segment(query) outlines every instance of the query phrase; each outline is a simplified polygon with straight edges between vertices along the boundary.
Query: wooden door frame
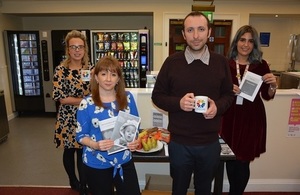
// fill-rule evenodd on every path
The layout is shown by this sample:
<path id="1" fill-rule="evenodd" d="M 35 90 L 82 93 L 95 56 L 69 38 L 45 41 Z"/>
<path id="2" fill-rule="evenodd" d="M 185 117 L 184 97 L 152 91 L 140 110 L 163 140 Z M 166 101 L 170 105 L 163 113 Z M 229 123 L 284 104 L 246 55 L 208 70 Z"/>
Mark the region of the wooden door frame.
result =
<path id="1" fill-rule="evenodd" d="M 182 19 L 189 13 L 164 13 L 163 16 L 163 43 L 162 41 L 163 49 L 163 60 L 161 61 L 164 61 L 169 54 L 169 20 L 172 19 Z M 217 20 L 232 20 L 232 31 L 230 41 L 232 40 L 236 32 L 240 26 L 240 14 L 218 14 L 214 13 L 213 18 Z"/>

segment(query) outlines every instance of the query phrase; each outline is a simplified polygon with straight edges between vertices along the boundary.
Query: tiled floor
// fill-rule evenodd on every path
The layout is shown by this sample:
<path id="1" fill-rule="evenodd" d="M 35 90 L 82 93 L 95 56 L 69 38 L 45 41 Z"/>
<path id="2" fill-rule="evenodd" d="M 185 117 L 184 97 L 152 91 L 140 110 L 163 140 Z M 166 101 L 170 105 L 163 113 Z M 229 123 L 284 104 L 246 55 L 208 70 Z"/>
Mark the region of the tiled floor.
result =
<path id="1" fill-rule="evenodd" d="M 62 149 L 56 149 L 53 140 L 55 117 L 51 116 L 33 117 L 35 116 L 20 116 L 9 121 L 10 132 L 7 140 L 0 145 L 0 186 L 7 185 L 31 185 L 54 186 L 68 186 L 68 179 L 63 167 L 62 160 Z"/>

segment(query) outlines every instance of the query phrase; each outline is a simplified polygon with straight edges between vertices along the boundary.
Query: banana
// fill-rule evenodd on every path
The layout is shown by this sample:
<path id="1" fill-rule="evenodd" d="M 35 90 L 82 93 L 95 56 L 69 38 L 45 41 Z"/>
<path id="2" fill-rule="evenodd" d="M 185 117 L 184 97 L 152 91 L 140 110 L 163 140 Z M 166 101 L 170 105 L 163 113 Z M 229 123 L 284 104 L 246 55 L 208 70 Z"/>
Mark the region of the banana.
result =
<path id="1" fill-rule="evenodd" d="M 139 134 L 138 137 L 139 140 L 141 140 L 141 144 L 144 151 L 148 151 L 152 149 L 157 147 L 157 135 L 158 129 L 156 126 L 155 128 L 147 129 L 142 130 Z"/>
<path id="2" fill-rule="evenodd" d="M 148 132 L 145 130 L 141 132 L 140 132 L 138 136 L 140 138 L 145 137 L 143 136 L 147 135 Z"/>
<path id="3" fill-rule="evenodd" d="M 152 142 L 150 136 L 147 140 L 147 144 L 149 148 L 150 151 L 153 147 L 152 146 Z"/>
<path id="4" fill-rule="evenodd" d="M 143 150 L 145 151 L 149 151 L 150 149 L 148 145 L 145 140 L 140 141 L 142 142 Z"/>
<path id="5" fill-rule="evenodd" d="M 152 144 L 152 148 L 156 148 L 157 146 L 157 140 L 153 137 L 151 137 Z"/>

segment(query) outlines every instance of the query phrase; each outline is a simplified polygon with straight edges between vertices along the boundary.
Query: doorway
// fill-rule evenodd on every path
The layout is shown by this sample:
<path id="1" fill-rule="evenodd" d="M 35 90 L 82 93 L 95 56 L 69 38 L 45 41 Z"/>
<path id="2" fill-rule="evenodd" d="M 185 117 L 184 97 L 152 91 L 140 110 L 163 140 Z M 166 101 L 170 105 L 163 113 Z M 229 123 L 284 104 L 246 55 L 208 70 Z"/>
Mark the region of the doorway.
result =
<path id="1" fill-rule="evenodd" d="M 222 55 L 226 56 L 228 52 L 230 45 L 230 41 L 232 25 L 232 20 L 214 20 L 212 26 L 212 30 L 211 35 L 207 44 L 210 49 L 211 50 Z"/>
<path id="2" fill-rule="evenodd" d="M 214 20 L 212 26 L 212 31 L 208 41 L 207 44 L 210 50 L 225 56 L 227 54 L 230 44 L 231 31 L 233 22 L 232 20 Z M 179 51 L 183 51 L 184 50 L 186 46 L 186 42 L 183 37 L 182 35 L 182 31 L 183 19 L 170 19 L 169 22 L 169 55 Z"/>

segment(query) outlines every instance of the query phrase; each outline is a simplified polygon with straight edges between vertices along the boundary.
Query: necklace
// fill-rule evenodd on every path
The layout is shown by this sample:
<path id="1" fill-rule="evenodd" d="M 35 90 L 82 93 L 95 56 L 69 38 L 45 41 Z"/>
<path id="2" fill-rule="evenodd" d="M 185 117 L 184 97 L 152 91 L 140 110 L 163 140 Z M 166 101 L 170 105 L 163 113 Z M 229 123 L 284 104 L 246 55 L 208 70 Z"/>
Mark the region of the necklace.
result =
<path id="1" fill-rule="evenodd" d="M 237 72 L 236 76 L 238 80 L 239 86 L 241 83 L 241 81 L 242 77 L 240 73 L 240 66 L 238 60 L 236 60 L 236 72 Z M 249 68 L 249 64 L 247 64 L 245 69 L 244 74 L 245 75 Z"/>

